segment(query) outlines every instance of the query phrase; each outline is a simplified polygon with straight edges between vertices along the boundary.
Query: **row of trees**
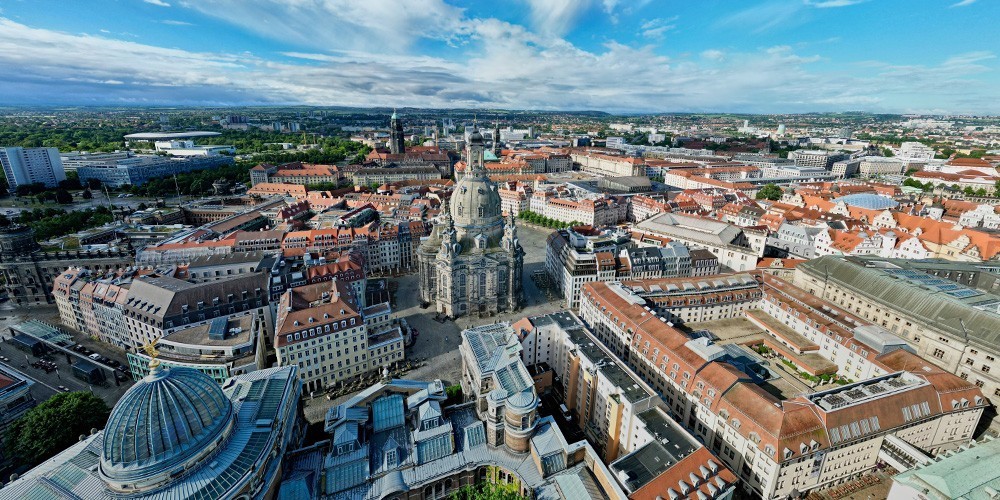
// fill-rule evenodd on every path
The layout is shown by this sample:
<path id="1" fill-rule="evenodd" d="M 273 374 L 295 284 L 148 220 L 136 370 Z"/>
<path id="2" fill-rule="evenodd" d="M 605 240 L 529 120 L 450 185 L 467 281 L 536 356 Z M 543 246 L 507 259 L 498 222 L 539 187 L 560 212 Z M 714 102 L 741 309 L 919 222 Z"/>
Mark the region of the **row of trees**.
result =
<path id="1" fill-rule="evenodd" d="M 960 190 L 966 195 L 972 197 L 986 197 L 992 194 L 985 188 L 979 188 L 965 187 L 963 190 L 958 184 L 954 184 L 950 187 L 955 190 Z M 930 182 L 923 183 L 911 177 L 905 179 L 902 184 L 905 186 L 917 188 L 925 192 L 930 192 L 935 189 L 935 185 Z M 993 196 L 1000 194 L 1000 181 L 995 182 Z"/>
<path id="2" fill-rule="evenodd" d="M 0 226 L 5 226 L 15 222 L 29 226 L 34 229 L 37 240 L 44 240 L 73 233 L 82 230 L 106 224 L 115 220 L 109 207 L 101 206 L 92 209 L 69 212 L 65 210 L 52 208 L 28 210 L 23 211 L 13 220 L 4 215 L 0 214 Z"/>
<path id="3" fill-rule="evenodd" d="M 91 429 L 100 429 L 105 426 L 110 410 L 106 403 L 101 399 L 89 392 L 71 392 L 57 394 L 30 410 L 13 422 L 7 429 L 4 436 L 5 452 L 13 458 L 13 463 L 26 469 L 33 467 L 50 458 L 78 441 L 79 436 L 90 434 Z"/>
<path id="4" fill-rule="evenodd" d="M 577 221 L 573 221 L 568 223 L 550 218 L 534 212 L 527 210 L 519 213 L 518 218 L 530 223 L 543 226 L 549 228 L 562 229 L 580 225 L 581 223 Z"/>
<path id="5" fill-rule="evenodd" d="M 223 179 L 233 183 L 241 183 L 245 184 L 249 182 L 249 169 L 255 164 L 246 162 L 237 162 L 237 164 L 198 171 L 178 174 L 174 176 L 152 179 L 140 186 L 125 186 L 120 190 L 136 195 L 150 197 L 161 197 L 175 195 L 178 191 L 183 195 L 205 195 L 213 193 L 213 184 L 216 180 Z"/>

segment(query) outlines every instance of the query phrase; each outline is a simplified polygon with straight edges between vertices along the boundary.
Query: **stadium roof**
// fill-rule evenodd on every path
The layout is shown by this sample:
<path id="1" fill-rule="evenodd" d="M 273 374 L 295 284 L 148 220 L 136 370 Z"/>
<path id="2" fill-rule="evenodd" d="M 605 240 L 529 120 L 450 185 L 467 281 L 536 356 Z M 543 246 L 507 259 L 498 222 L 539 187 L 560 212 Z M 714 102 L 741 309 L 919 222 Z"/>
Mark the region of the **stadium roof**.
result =
<path id="1" fill-rule="evenodd" d="M 202 131 L 191 131 L 187 132 L 173 132 L 169 133 L 155 132 L 151 132 L 128 134 L 123 137 L 127 140 L 147 141 L 160 140 L 165 140 L 189 138 L 218 136 L 222 134 L 218 132 Z"/>

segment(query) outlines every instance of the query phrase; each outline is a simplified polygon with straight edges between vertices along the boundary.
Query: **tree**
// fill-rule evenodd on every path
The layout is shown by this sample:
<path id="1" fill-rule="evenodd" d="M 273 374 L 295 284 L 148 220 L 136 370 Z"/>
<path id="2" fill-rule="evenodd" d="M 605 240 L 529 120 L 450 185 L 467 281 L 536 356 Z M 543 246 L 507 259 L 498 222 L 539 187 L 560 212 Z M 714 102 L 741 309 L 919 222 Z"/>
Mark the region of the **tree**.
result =
<path id="1" fill-rule="evenodd" d="M 82 198 L 88 200 L 92 199 L 93 195 L 90 189 L 86 189 L 82 194 Z"/>
<path id="2" fill-rule="evenodd" d="M 476 485 L 465 485 L 450 495 L 451 500 L 521 500 L 526 499 L 519 492 L 517 487 L 512 484 L 487 482 Z"/>
<path id="3" fill-rule="evenodd" d="M 767 184 L 759 190 L 756 195 L 756 199 L 760 200 L 765 199 L 773 201 L 779 200 L 783 194 L 782 189 L 778 186 L 774 184 Z"/>
<path id="4" fill-rule="evenodd" d="M 143 202 L 138 205 L 137 209 L 141 211 L 143 210 L 147 210 L 149 208 L 147 204 Z"/>
<path id="5" fill-rule="evenodd" d="M 72 392 L 57 394 L 29 411 L 10 425 L 4 436 L 6 447 L 16 463 L 28 467 L 32 467 L 51 457 L 78 441 L 79 436 L 89 434 L 91 429 L 104 427 L 110 412 L 109 408 L 103 400 L 88 392 Z"/>
<path id="6" fill-rule="evenodd" d="M 73 197 L 67 190 L 63 189 L 58 189 L 55 194 L 56 202 L 60 204 L 71 204 L 73 201 Z"/>

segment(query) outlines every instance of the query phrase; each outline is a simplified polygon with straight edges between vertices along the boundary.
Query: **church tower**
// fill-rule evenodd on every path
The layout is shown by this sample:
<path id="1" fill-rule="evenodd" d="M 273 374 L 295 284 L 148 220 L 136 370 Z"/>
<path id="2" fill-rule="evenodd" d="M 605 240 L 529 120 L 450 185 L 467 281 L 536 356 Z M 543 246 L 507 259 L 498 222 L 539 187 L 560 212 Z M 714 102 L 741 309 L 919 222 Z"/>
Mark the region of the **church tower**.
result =
<path id="1" fill-rule="evenodd" d="M 394 110 L 390 120 L 390 137 L 389 146 L 391 154 L 403 154 L 405 151 L 405 143 L 402 123 L 398 118 L 396 111 Z"/>
<path id="2" fill-rule="evenodd" d="M 493 132 L 493 152 L 496 157 L 500 159 L 502 147 L 500 139 L 500 128 L 498 120 L 495 124 Z"/>
<path id="3" fill-rule="evenodd" d="M 428 305 L 434 304 L 437 313 L 452 317 L 473 314 L 483 317 L 518 309 L 522 303 L 521 277 L 523 270 L 524 251 L 518 239 L 514 219 L 504 219 L 501 210 L 501 202 L 497 185 L 490 180 L 484 166 L 485 141 L 477 127 L 472 129 L 466 151 L 467 173 L 456 183 L 449 199 L 442 207 L 442 215 L 429 236 L 416 251 L 420 272 L 420 293 L 422 301 Z"/>

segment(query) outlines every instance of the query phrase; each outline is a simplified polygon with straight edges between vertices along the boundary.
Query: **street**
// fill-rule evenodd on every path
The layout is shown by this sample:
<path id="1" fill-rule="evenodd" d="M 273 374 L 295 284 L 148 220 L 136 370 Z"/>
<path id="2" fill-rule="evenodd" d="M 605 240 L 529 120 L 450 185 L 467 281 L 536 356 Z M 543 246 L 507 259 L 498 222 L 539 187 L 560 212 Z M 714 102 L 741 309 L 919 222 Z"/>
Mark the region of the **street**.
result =
<path id="1" fill-rule="evenodd" d="M 524 297 L 524 307 L 520 310 L 483 318 L 473 316 L 460 317 L 454 320 L 436 321 L 433 307 L 420 308 L 419 277 L 416 273 L 391 279 L 397 283 L 395 316 L 406 320 L 411 327 L 417 329 L 419 336 L 413 347 L 406 349 L 407 360 L 424 364 L 406 373 L 405 378 L 416 380 L 442 379 L 446 386 L 459 384 L 461 375 L 461 361 L 459 356 L 460 332 L 470 327 L 502 321 L 515 322 L 525 317 L 540 315 L 562 310 L 560 297 L 556 296 L 550 301 L 530 277 L 533 272 L 544 268 L 546 239 L 552 230 L 530 227 L 518 226 L 518 234 L 525 253 L 522 278 Z M 324 418 L 327 409 L 346 400 L 349 395 L 331 401 L 321 397 L 306 401 L 306 418 L 311 422 L 318 422 Z"/>
<path id="2" fill-rule="evenodd" d="M 113 406 L 127 389 L 133 385 L 130 374 L 117 386 L 111 375 L 111 371 L 98 363 L 93 363 L 104 368 L 108 379 L 105 385 L 93 386 L 73 376 L 71 365 L 67 360 L 67 355 L 62 353 L 53 353 L 48 358 L 57 365 L 57 370 L 47 373 L 43 369 L 30 366 L 38 358 L 17 349 L 7 342 L 11 336 L 10 326 L 32 319 L 36 319 L 59 326 L 68 333 L 74 334 L 75 339 L 89 348 L 103 355 L 122 362 L 126 361 L 123 354 L 112 347 L 68 331 L 58 323 L 58 313 L 55 306 L 36 306 L 31 308 L 5 309 L 0 314 L 6 314 L 0 318 L 0 355 L 8 358 L 10 362 L 0 362 L 32 379 L 36 383 L 32 388 L 32 394 L 39 404 L 58 392 L 58 386 L 68 387 L 71 391 L 91 391 L 105 401 L 109 406 Z M 83 359 L 74 353 L 73 358 Z"/>

